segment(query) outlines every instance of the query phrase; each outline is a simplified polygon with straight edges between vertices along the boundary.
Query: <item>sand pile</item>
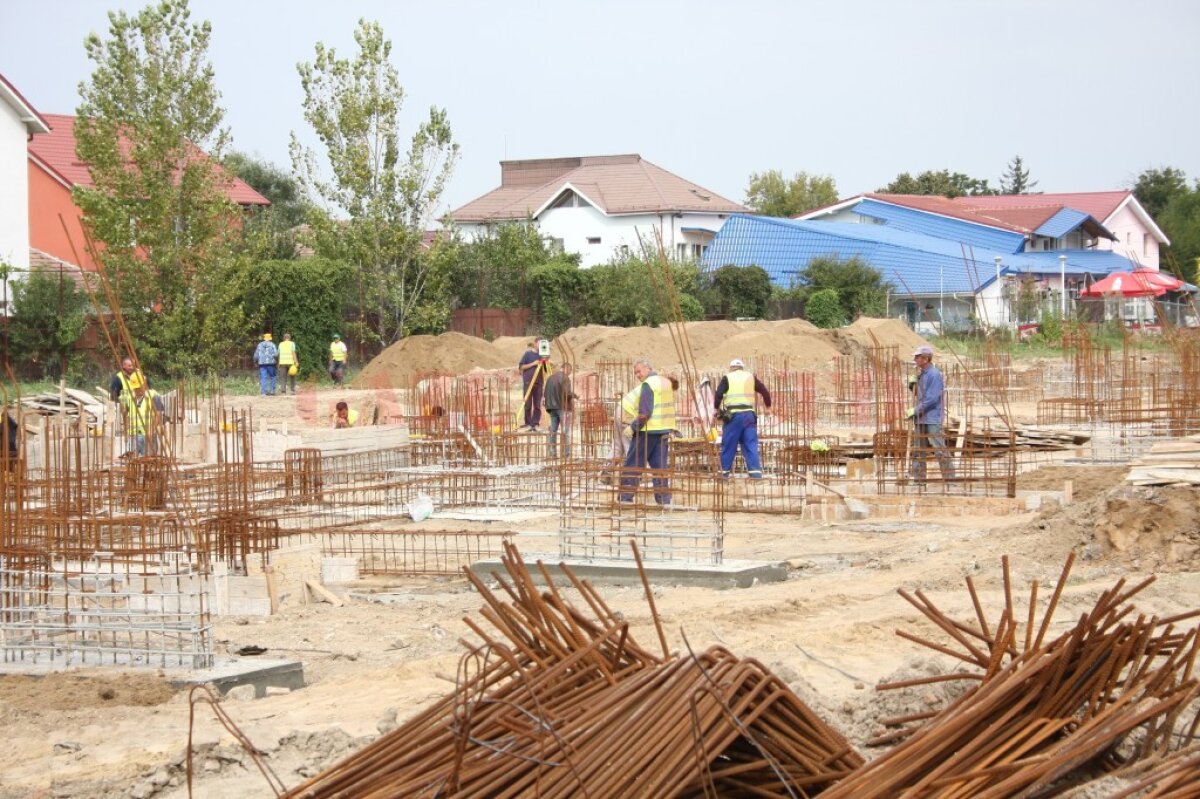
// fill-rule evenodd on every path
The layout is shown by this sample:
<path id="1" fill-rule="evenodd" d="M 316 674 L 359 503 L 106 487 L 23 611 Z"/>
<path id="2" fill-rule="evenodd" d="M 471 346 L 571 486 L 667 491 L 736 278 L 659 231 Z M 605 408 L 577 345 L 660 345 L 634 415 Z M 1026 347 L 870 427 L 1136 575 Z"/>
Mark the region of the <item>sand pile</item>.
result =
<path id="1" fill-rule="evenodd" d="M 520 355 L 510 361 L 485 340 L 455 332 L 448 332 L 437 336 L 422 335 L 410 336 L 390 346 L 368 364 L 355 381 L 355 387 L 365 388 L 380 385 L 397 385 L 422 372 L 439 371 L 454 374 L 465 373 L 477 368 L 492 369 L 515 365 Z"/>
<path id="2" fill-rule="evenodd" d="M 801 319 L 746 322 L 716 321 L 688 322 L 685 330 L 699 370 L 725 369 L 732 358 L 785 358 L 791 369 L 822 370 L 839 354 L 857 354 L 874 345 L 871 333 L 882 346 L 898 345 L 901 357 L 906 359 L 914 348 L 926 342 L 898 320 L 863 318 L 840 330 L 822 330 Z M 515 368 L 530 337 L 502 337 L 491 341 L 452 332 L 436 336 L 412 336 L 386 349 L 366 367 L 355 384 L 360 387 L 401 384 L 418 372 L 436 370 L 457 375 L 476 369 Z M 668 328 L 633 327 L 629 328 L 587 325 L 565 331 L 563 336 L 580 368 L 594 368 L 600 361 L 622 361 L 645 357 L 664 369 L 677 366 L 680 359 Z M 564 354 L 556 346 L 552 358 L 560 361 Z"/>

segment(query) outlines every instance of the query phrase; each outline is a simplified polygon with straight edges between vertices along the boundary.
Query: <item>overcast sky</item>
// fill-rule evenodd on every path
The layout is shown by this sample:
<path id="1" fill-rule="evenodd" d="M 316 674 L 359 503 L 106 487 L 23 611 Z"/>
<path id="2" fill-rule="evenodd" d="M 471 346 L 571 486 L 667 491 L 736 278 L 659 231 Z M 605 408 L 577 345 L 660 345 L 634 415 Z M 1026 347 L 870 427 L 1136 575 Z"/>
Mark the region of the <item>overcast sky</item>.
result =
<path id="1" fill-rule="evenodd" d="M 353 31 L 359 17 L 377 20 L 393 43 L 393 61 L 408 95 L 404 111 L 410 131 L 433 103 L 446 109 L 462 154 L 444 201 L 454 208 L 499 185 L 500 160 L 631 152 L 739 202 L 752 172 L 773 169 L 832 175 L 842 196 L 880 188 L 900 172 L 947 168 L 996 183 L 1013 154 L 1021 154 L 1041 191 L 1091 191 L 1126 187 L 1143 169 L 1171 165 L 1200 178 L 1200 2 L 1190 0 L 865 0 L 826 2 L 560 0 L 335 2 L 328 0 L 192 0 L 192 13 L 213 23 L 211 55 L 234 147 L 290 168 L 287 147 L 292 130 L 311 140 L 303 119 L 296 63 L 311 60 L 317 40 L 353 56 Z M 74 113 L 78 84 L 92 72 L 81 43 L 90 31 L 106 33 L 109 8 L 139 9 L 146 3 L 111 0 L 0 0 L 0 71 L 43 113 Z"/>

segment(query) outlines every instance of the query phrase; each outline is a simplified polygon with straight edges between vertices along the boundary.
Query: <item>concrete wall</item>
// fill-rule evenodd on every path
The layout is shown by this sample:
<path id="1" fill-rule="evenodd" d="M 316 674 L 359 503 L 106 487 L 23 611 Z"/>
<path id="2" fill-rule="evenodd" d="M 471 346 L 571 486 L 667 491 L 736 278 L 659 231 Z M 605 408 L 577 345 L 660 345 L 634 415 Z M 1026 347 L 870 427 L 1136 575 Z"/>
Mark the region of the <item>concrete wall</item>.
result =
<path id="1" fill-rule="evenodd" d="M 27 128 L 15 111 L 7 102 L 0 100 L 0 260 L 23 272 L 29 269 L 29 195 L 27 157 Z"/>

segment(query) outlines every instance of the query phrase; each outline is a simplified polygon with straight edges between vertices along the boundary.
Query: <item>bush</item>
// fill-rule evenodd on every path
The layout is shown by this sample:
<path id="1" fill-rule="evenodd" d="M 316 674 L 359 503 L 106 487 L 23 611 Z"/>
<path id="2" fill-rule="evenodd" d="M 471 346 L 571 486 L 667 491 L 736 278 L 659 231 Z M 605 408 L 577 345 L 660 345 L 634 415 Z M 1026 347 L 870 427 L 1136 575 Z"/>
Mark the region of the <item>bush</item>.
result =
<path id="1" fill-rule="evenodd" d="M 768 273 L 760 267 L 753 265 L 741 267 L 728 263 L 714 271 L 711 276 L 711 282 L 716 294 L 719 305 L 717 310 L 720 315 L 727 318 L 739 318 L 743 317 L 762 318 L 767 317 L 767 308 L 772 292 L 772 285 Z"/>
<path id="2" fill-rule="evenodd" d="M 269 261 L 257 264 L 241 275 L 240 300 L 249 323 L 244 345 L 248 352 L 254 347 L 257 334 L 267 331 L 273 332 L 277 343 L 289 331 L 297 345 L 301 375 L 324 372 L 328 359 L 328 347 L 334 333 L 346 334 L 343 322 L 352 286 L 352 270 L 344 262 L 315 258 L 302 260 Z"/>
<path id="3" fill-rule="evenodd" d="M 863 316 L 887 316 L 886 297 L 891 284 L 883 280 L 881 273 L 856 256 L 843 260 L 835 256 L 814 258 L 797 274 L 793 293 L 800 299 L 806 301 L 817 292 L 829 289 L 836 290 L 844 319 L 848 320 Z"/>
<path id="4" fill-rule="evenodd" d="M 814 292 L 807 300 L 805 306 L 805 318 L 810 322 L 820 328 L 833 328 L 842 326 L 846 321 L 843 309 L 837 291 L 833 289 L 825 289 Z"/>
<path id="5" fill-rule="evenodd" d="M 30 272 L 25 279 L 11 282 L 15 312 L 8 325 L 10 355 L 13 360 L 28 363 L 39 376 L 66 377 L 72 370 L 71 352 L 75 343 L 85 330 L 87 297 L 77 288 L 71 276 L 38 270 Z M 76 372 L 80 366 L 78 362 L 73 365 Z"/>

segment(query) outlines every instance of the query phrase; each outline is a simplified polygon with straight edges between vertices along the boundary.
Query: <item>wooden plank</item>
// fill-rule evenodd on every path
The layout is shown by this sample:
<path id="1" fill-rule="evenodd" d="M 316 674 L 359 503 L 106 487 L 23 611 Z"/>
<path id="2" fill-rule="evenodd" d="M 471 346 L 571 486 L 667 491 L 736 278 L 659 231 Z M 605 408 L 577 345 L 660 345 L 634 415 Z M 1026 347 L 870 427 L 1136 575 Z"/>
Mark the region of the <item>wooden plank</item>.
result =
<path id="1" fill-rule="evenodd" d="M 306 580 L 305 585 L 316 597 L 330 603 L 336 607 L 342 607 L 346 603 L 339 597 L 314 580 Z"/>

